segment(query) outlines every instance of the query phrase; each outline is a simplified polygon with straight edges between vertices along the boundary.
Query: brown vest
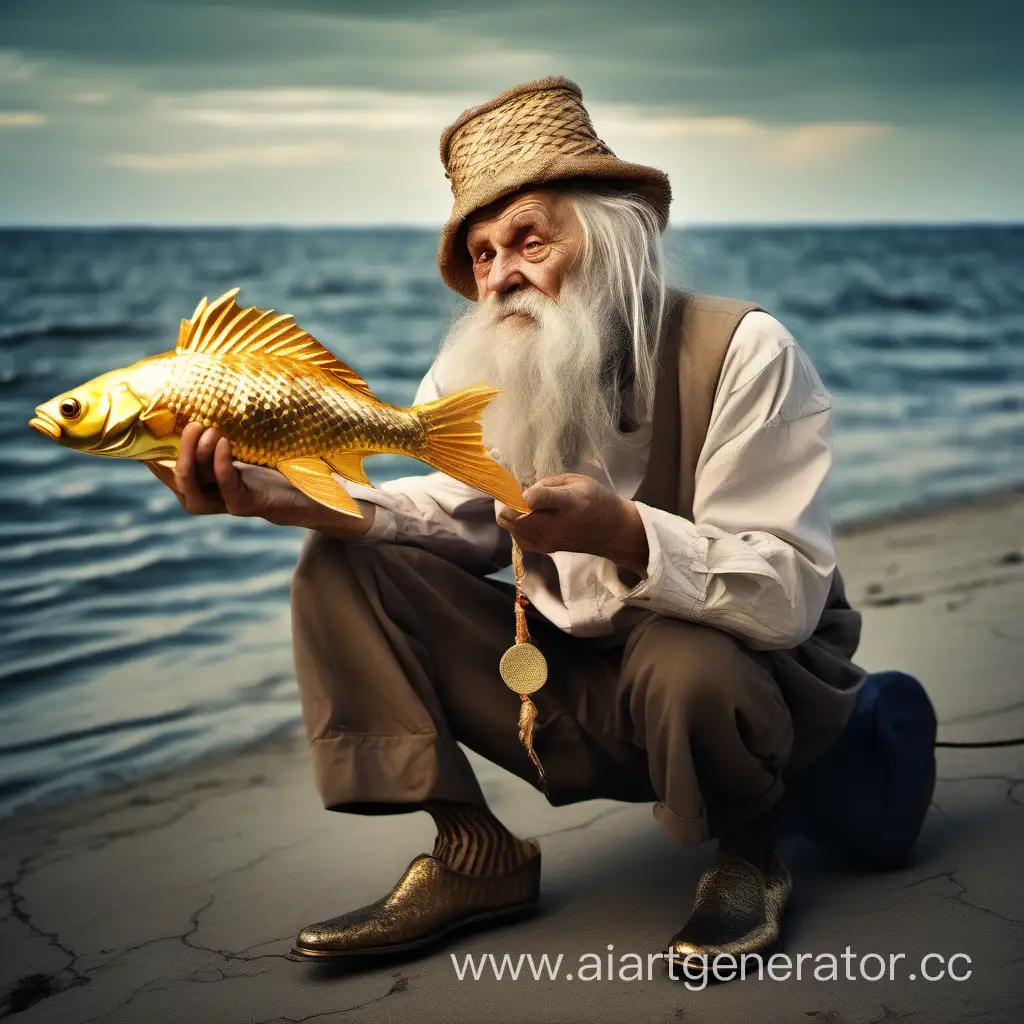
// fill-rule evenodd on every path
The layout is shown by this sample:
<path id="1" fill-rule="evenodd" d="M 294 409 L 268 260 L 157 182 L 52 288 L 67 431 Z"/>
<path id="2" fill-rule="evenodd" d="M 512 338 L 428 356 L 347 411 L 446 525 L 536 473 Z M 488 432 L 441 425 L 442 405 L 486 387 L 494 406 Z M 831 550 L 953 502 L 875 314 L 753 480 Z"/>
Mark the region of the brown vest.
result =
<path id="1" fill-rule="evenodd" d="M 654 408 L 651 446 L 644 478 L 634 498 L 692 521 L 696 468 L 707 432 L 724 358 L 738 325 L 744 314 L 761 308 L 753 304 L 694 293 L 670 292 Z M 847 603 L 841 573 L 836 569 L 823 613 L 811 638 L 791 650 L 766 652 L 794 720 L 795 743 L 787 772 L 796 771 L 832 744 L 844 725 L 865 672 L 851 661 L 860 640 L 861 616 Z"/>

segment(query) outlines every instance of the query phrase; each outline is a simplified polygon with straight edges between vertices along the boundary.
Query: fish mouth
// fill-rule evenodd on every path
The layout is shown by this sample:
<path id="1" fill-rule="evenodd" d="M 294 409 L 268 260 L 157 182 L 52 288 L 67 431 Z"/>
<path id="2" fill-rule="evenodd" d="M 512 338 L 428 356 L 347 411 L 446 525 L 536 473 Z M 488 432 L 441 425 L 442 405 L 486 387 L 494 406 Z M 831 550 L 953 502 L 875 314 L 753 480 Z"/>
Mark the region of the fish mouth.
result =
<path id="1" fill-rule="evenodd" d="M 38 408 L 35 416 L 30 419 L 28 425 L 54 440 L 59 440 L 62 435 L 62 428 L 54 419 Z"/>

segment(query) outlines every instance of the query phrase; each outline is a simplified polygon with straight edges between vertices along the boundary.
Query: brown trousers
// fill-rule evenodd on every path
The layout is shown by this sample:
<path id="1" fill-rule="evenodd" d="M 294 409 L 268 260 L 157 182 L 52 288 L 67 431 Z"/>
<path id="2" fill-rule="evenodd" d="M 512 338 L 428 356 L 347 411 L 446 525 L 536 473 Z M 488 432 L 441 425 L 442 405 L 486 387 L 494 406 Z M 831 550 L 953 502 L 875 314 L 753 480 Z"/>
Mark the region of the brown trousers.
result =
<path id="1" fill-rule="evenodd" d="M 311 532 L 305 543 L 292 584 L 293 641 L 296 672 L 318 789 L 326 808 L 360 812 L 394 811 L 429 800 L 483 801 L 481 790 L 459 743 L 535 785 L 537 776 L 518 740 L 519 698 L 504 686 L 497 671 L 498 658 L 514 639 L 513 586 L 478 576 L 420 548 L 397 544 L 353 545 Z M 773 674 L 773 660 L 720 630 L 652 614 L 631 631 L 624 645 L 567 635 L 530 609 L 530 633 L 549 663 L 548 684 L 533 696 L 539 711 L 534 746 L 547 774 L 547 797 L 554 806 L 597 797 L 654 803 L 655 817 L 676 841 L 695 844 L 767 811 L 783 793 L 782 771 L 793 743 L 793 721 Z"/>

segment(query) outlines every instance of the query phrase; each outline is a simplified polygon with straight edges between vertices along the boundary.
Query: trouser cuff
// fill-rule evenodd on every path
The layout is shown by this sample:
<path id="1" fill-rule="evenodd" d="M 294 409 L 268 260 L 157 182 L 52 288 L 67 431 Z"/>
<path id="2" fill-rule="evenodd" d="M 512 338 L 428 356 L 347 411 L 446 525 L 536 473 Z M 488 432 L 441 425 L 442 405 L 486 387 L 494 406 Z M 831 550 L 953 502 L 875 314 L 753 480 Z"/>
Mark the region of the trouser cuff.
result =
<path id="1" fill-rule="evenodd" d="M 325 808 L 358 811 L 358 804 L 418 804 L 432 800 L 446 800 L 486 806 L 482 792 L 462 752 L 453 745 L 439 743 L 437 735 L 407 736 L 367 735 L 347 733 L 313 739 L 311 749 L 316 784 Z"/>

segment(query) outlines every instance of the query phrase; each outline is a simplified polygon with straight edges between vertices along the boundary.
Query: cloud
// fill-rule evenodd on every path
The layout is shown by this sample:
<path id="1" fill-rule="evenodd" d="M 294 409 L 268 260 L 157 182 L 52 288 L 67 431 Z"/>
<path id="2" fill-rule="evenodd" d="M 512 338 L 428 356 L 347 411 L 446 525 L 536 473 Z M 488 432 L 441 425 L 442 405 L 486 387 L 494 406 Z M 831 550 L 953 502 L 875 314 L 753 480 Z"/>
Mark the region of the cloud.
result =
<path id="1" fill-rule="evenodd" d="M 27 59 L 23 54 L 12 50 L 2 50 L 0 54 L 0 81 L 15 82 L 21 82 L 29 80 L 35 75 L 38 68 L 38 63 Z"/>
<path id="2" fill-rule="evenodd" d="M 776 157 L 782 166 L 806 169 L 833 163 L 846 157 L 854 150 L 892 134 L 892 130 L 888 125 L 847 123 L 831 124 L 799 125 L 780 134 Z"/>
<path id="3" fill-rule="evenodd" d="M 616 151 L 626 153 L 635 142 L 655 144 L 665 153 L 695 144 L 723 146 L 732 143 L 743 143 L 760 158 L 781 167 L 805 168 L 829 165 L 855 150 L 892 134 L 894 130 L 886 124 L 816 122 L 788 125 L 774 124 L 747 117 L 707 117 L 659 108 L 648 108 L 640 105 L 592 104 L 592 119 L 598 132 Z"/>
<path id="4" fill-rule="evenodd" d="M 40 113 L 31 111 L 0 111 L 0 127 L 34 127 L 44 124 L 47 120 L 46 116 Z"/>
<path id="5" fill-rule="evenodd" d="M 336 161 L 347 154 L 347 150 L 339 145 L 328 142 L 314 142 L 306 144 L 283 144 L 212 148 L 194 151 L 151 153 L 116 153 L 111 156 L 109 162 L 112 166 L 147 172 L 170 173 L 218 171 L 230 169 L 310 167 Z"/>
<path id="6" fill-rule="evenodd" d="M 547 73 L 566 73 L 582 84 L 590 101 L 685 104 L 704 116 L 736 116 L 783 123 L 842 122 L 969 126 L 1019 124 L 1024 114 L 1018 99 L 1024 80 L 1018 42 L 1024 30 L 1024 5 L 1017 0 L 861 0 L 857 3 L 783 0 L 771 5 L 756 0 L 561 0 L 520 0 L 513 7 L 458 0 L 429 5 L 411 0 L 217 0 L 175 0 L 175 4 L 150 0 L 5 0 L 1 17 L 4 42 L 28 58 L 129 73 L 151 92 L 249 88 L 367 88 L 434 95 L 470 92 L 477 102 L 512 83 Z"/>
<path id="7" fill-rule="evenodd" d="M 230 220 L 441 222 L 451 202 L 437 159 L 437 136 L 459 113 L 517 82 L 547 74 L 564 74 L 581 84 L 597 131 L 622 157 L 663 167 L 672 177 L 679 217 L 722 220 L 902 216 L 1024 216 L 1018 169 L 1024 157 L 1024 63 L 1018 58 L 1024 11 L 1020 0 L 860 0 L 856 5 L 838 0 L 587 0 L 517 0 L 516 5 L 484 5 L 472 0 L 112 0 L 1 0 L 0 88 L 6 128 L 25 128 L 0 145 L 0 221 Z"/>
<path id="8" fill-rule="evenodd" d="M 182 97 L 164 97 L 163 102 L 173 118 L 223 128 L 266 130 L 319 128 L 328 126 L 378 131 L 412 129 L 436 129 L 454 116 L 452 112 L 471 105 L 472 99 L 364 89 L 322 89 L 293 88 L 281 89 L 215 91 Z"/>

